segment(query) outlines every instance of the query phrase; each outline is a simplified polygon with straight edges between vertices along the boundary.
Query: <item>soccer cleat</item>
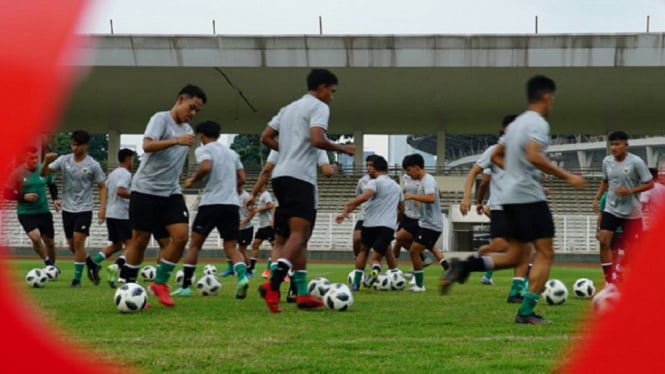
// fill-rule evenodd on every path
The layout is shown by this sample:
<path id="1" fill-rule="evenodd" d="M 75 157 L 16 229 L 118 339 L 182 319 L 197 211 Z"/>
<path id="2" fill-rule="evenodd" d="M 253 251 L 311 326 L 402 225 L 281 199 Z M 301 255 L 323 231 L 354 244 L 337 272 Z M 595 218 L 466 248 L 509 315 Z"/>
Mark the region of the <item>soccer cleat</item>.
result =
<path id="1" fill-rule="evenodd" d="M 150 288 L 160 303 L 166 306 L 171 307 L 175 306 L 175 304 L 171 298 L 169 292 L 168 285 L 164 284 L 158 284 L 153 281 L 150 285 Z"/>
<path id="2" fill-rule="evenodd" d="M 424 286 L 420 287 L 416 285 L 413 286 L 407 289 L 408 292 L 425 292 L 426 290 L 426 288 Z"/>
<path id="3" fill-rule="evenodd" d="M 297 293 L 295 289 L 291 287 L 290 287 L 288 291 L 286 299 L 287 303 L 295 303 L 296 301 Z"/>
<path id="4" fill-rule="evenodd" d="M 238 284 L 237 285 L 235 298 L 238 299 L 245 299 L 247 295 L 247 290 L 249 286 L 249 281 L 247 277 L 243 277 L 242 279 L 238 280 Z"/>
<path id="5" fill-rule="evenodd" d="M 517 323 L 524 324 L 548 324 L 552 323 L 552 321 L 544 319 L 543 317 L 534 313 L 525 316 L 518 313 L 515 319 L 516 324 Z"/>
<path id="6" fill-rule="evenodd" d="M 262 278 L 267 279 L 270 277 L 271 273 L 269 269 L 265 269 L 262 274 L 261 273 Z"/>
<path id="7" fill-rule="evenodd" d="M 187 297 L 192 295 L 192 292 L 191 287 L 183 288 L 180 287 L 174 291 L 169 294 L 172 296 L 182 296 Z"/>
<path id="8" fill-rule="evenodd" d="M 246 277 L 248 278 L 252 278 L 253 276 L 253 272 L 249 270 L 247 270 L 246 273 Z"/>
<path id="9" fill-rule="evenodd" d="M 290 278 L 287 274 L 283 279 L 283 282 L 289 283 L 290 282 Z"/>
<path id="10" fill-rule="evenodd" d="M 312 295 L 307 295 L 303 296 L 296 296 L 296 302 L 299 309 L 313 309 L 322 307 L 324 305 L 323 301 L 316 297 Z"/>
<path id="11" fill-rule="evenodd" d="M 409 285 L 416 285 L 416 281 L 415 277 L 412 277 L 410 281 L 409 280 Z"/>
<path id="12" fill-rule="evenodd" d="M 404 277 L 407 279 L 412 279 L 414 276 L 413 272 L 405 272 L 407 273 L 403 273 Z"/>
<path id="13" fill-rule="evenodd" d="M 279 306 L 280 296 L 280 292 L 271 289 L 271 282 L 267 281 L 259 286 L 258 290 L 261 296 L 265 301 L 271 313 L 280 313 L 281 309 Z"/>
<path id="14" fill-rule="evenodd" d="M 352 284 L 351 290 L 355 292 L 355 291 L 359 291 L 360 289 L 360 287 L 359 286 L 354 284 L 353 286 Z"/>
<path id="15" fill-rule="evenodd" d="M 463 262 L 454 257 L 451 261 L 451 265 L 450 269 L 446 271 L 440 280 L 439 287 L 440 285 L 440 292 L 442 295 L 447 293 L 449 289 L 453 282 L 464 283 L 470 274 L 464 270 Z"/>
<path id="16" fill-rule="evenodd" d="M 96 264 L 90 257 L 87 257 L 86 259 L 87 275 L 90 281 L 95 285 L 99 285 L 100 281 L 99 271 L 101 267 L 101 266 Z"/>
<path id="17" fill-rule="evenodd" d="M 80 280 L 72 280 L 70 287 L 71 288 L 81 288 L 81 284 Z"/>
<path id="18" fill-rule="evenodd" d="M 494 281 L 490 278 L 486 278 L 484 275 L 481 279 L 481 284 L 486 285 L 495 285 Z"/>
<path id="19" fill-rule="evenodd" d="M 116 285 L 119 272 L 119 268 L 118 268 L 117 264 L 112 264 L 107 267 L 107 279 L 110 287 L 114 289 L 116 288 Z"/>
<path id="20" fill-rule="evenodd" d="M 507 303 L 510 303 L 521 304 L 523 300 L 523 296 L 519 294 L 515 294 L 517 295 L 508 296 L 507 299 Z"/>
<path id="21" fill-rule="evenodd" d="M 379 275 L 379 271 L 375 269 L 373 269 L 370 274 L 370 276 L 366 279 L 364 284 L 366 288 L 371 288 L 373 285 L 377 280 Z"/>
<path id="22" fill-rule="evenodd" d="M 221 275 L 223 277 L 227 277 L 235 274 L 233 269 L 232 268 L 228 268 L 222 272 Z"/>

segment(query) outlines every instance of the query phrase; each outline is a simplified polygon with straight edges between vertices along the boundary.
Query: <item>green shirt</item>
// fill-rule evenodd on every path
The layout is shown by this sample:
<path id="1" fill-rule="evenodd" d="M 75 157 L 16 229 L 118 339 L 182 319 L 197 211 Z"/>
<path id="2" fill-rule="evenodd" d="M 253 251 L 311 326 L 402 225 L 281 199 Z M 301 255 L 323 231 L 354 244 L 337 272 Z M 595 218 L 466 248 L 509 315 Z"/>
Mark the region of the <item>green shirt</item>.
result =
<path id="1" fill-rule="evenodd" d="M 34 171 L 30 171 L 23 165 L 14 170 L 9 180 L 14 183 L 13 188 L 19 191 L 20 197 L 17 203 L 17 215 L 49 213 L 49 206 L 46 194 L 46 185 L 55 183 L 52 174 L 42 178 L 39 175 L 42 165 L 39 163 Z M 37 201 L 30 202 L 23 200 L 23 195 L 28 193 L 34 193 L 38 195 Z"/>

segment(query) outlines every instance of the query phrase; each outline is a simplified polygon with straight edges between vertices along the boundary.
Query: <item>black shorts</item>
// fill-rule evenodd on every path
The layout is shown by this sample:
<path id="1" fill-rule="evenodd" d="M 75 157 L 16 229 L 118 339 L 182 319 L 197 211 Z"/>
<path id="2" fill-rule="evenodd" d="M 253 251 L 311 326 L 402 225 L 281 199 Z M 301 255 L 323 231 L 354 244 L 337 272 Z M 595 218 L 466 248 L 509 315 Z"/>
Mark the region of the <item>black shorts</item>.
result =
<path id="1" fill-rule="evenodd" d="M 398 230 L 402 229 L 409 233 L 413 236 L 415 237 L 418 233 L 419 229 L 418 223 L 419 219 L 411 218 L 412 217 L 403 216 L 403 217 L 399 224 Z"/>
<path id="2" fill-rule="evenodd" d="M 543 201 L 538 202 L 518 204 L 504 204 L 503 207 L 506 219 L 508 223 L 508 233 L 507 238 L 511 238 L 523 243 L 532 242 L 535 240 L 545 238 L 553 238 L 555 233 L 554 223 L 547 202 Z"/>
<path id="3" fill-rule="evenodd" d="M 643 229 L 643 223 L 642 218 L 632 219 L 623 218 L 617 217 L 610 213 L 606 212 L 602 212 L 601 218 L 600 229 L 614 232 L 620 227 L 622 228 L 623 232 L 622 236 L 626 239 L 630 238 L 635 239 L 641 236 Z"/>
<path id="4" fill-rule="evenodd" d="M 242 246 L 246 246 L 250 244 L 252 242 L 253 232 L 253 227 L 250 227 L 245 229 L 239 230 L 238 241 L 238 245 Z"/>
<path id="5" fill-rule="evenodd" d="M 63 229 L 65 232 L 65 237 L 72 240 L 74 232 L 84 233 L 87 237 L 89 235 L 90 225 L 92 221 L 92 211 L 74 213 L 62 211 L 62 215 L 63 225 Z"/>
<path id="6" fill-rule="evenodd" d="M 131 223 L 129 219 L 123 219 L 107 218 L 106 222 L 108 233 L 108 240 L 113 243 L 122 242 L 131 239 L 132 235 L 132 227 Z"/>
<path id="7" fill-rule="evenodd" d="M 192 231 L 207 237 L 214 228 L 217 228 L 221 238 L 225 240 L 237 240 L 239 231 L 239 208 L 235 205 L 230 205 L 217 204 L 213 205 L 207 205 L 199 206 L 198 211 L 192 226 Z"/>
<path id="8" fill-rule="evenodd" d="M 418 243 L 422 245 L 427 249 L 432 250 L 435 246 L 441 234 L 441 232 L 425 228 L 418 226 L 418 230 L 416 235 L 414 237 L 414 242 Z"/>
<path id="9" fill-rule="evenodd" d="M 491 210 L 490 219 L 490 238 L 507 238 L 509 233 L 509 225 L 504 210 Z"/>
<path id="10" fill-rule="evenodd" d="M 283 221 L 293 217 L 297 217 L 305 219 L 312 223 L 312 227 L 316 218 L 315 199 L 315 185 L 292 177 L 279 177 L 272 179 L 272 185 L 274 193 L 279 204 L 276 209 L 275 217 L 281 216 L 281 220 Z"/>
<path id="11" fill-rule="evenodd" d="M 165 226 L 157 226 L 153 228 L 152 233 L 153 237 L 157 240 L 161 239 L 168 238 L 171 236 Z"/>
<path id="12" fill-rule="evenodd" d="M 263 240 L 267 240 L 271 242 L 274 241 L 275 235 L 275 231 L 273 227 L 271 226 L 266 226 L 258 229 L 255 235 L 254 234 L 254 239 Z"/>
<path id="13" fill-rule="evenodd" d="M 48 238 L 54 238 L 54 227 L 53 216 L 49 211 L 45 213 L 31 214 L 24 214 L 18 215 L 18 219 L 25 232 L 28 233 L 36 229 L 40 230 L 40 236 Z"/>
<path id="14" fill-rule="evenodd" d="M 364 220 L 357 220 L 354 227 L 354 231 L 358 231 L 362 230 L 363 226 L 363 224 Z"/>
<path id="15" fill-rule="evenodd" d="M 394 236 L 394 230 L 390 228 L 386 227 L 379 226 L 377 227 L 363 227 L 361 233 L 361 241 L 366 248 L 371 248 L 382 255 L 385 255 L 390 246 L 392 240 Z"/>
<path id="16" fill-rule="evenodd" d="M 154 233 L 158 228 L 180 223 L 189 224 L 189 213 L 182 195 L 172 195 L 168 197 L 164 197 L 136 192 L 131 192 L 129 209 L 130 219 L 134 230 Z"/>

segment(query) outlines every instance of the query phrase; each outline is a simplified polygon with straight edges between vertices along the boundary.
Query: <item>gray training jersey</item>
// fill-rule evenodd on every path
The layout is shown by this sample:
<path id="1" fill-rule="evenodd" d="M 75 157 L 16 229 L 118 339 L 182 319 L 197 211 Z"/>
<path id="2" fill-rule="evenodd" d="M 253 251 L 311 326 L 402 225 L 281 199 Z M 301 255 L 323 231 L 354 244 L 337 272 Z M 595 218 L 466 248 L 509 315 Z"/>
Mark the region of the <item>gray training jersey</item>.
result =
<path id="1" fill-rule="evenodd" d="M 88 155 L 81 162 L 75 162 L 73 154 L 66 154 L 59 157 L 48 166 L 53 171 L 60 171 L 62 174 L 62 210 L 71 213 L 75 213 L 92 211 L 94 206 L 92 185 L 104 182 L 106 177 L 98 162 Z"/>
<path id="2" fill-rule="evenodd" d="M 177 194 L 181 194 L 181 189 L 179 183 L 179 178 L 189 151 L 189 146 L 175 145 L 155 152 L 147 152 L 142 155 L 138 169 L 132 183 L 132 191 L 153 195 L 166 197 Z M 176 124 L 168 111 L 155 113 L 150 119 L 143 137 L 159 141 L 174 138 L 186 134 L 193 134 L 193 130 L 188 123 Z"/>
<path id="3" fill-rule="evenodd" d="M 526 111 L 517 117 L 507 129 L 506 135 L 502 138 L 505 145 L 505 170 L 502 199 L 504 204 L 519 204 L 546 201 L 546 197 L 541 182 L 541 173 L 526 157 L 526 146 L 530 140 L 536 142 L 541 145 L 543 154 L 549 144 L 549 124 L 541 115 L 533 111 Z"/>
<path id="4" fill-rule="evenodd" d="M 620 162 L 616 161 L 613 155 L 606 156 L 603 160 L 602 166 L 603 180 L 608 182 L 608 193 L 604 211 L 620 218 L 627 218 L 634 219 L 642 217 L 641 205 L 637 194 L 632 194 L 622 197 L 617 195 L 614 190 L 619 187 L 634 188 L 650 181 L 652 177 L 644 161 L 639 157 L 631 153 L 627 153 L 626 158 Z"/>
<path id="5" fill-rule="evenodd" d="M 330 162 L 326 151 L 322 149 L 317 149 L 318 153 L 318 158 L 317 163 L 319 167 L 329 164 Z M 271 150 L 267 158 L 266 163 L 271 163 L 275 165 L 279 162 L 279 151 Z M 315 205 L 314 208 L 318 210 L 318 185 L 314 185 L 315 189 L 314 201 Z"/>
<path id="6" fill-rule="evenodd" d="M 329 106 L 308 93 L 301 98 L 282 108 L 268 124 L 279 133 L 280 159 L 273 170 L 272 178 L 285 177 L 292 177 L 317 186 L 317 171 L 318 149 L 310 144 L 310 128 L 318 127 L 328 130 Z"/>
<path id="7" fill-rule="evenodd" d="M 270 226 L 272 219 L 272 209 L 270 209 L 262 212 L 258 212 L 259 224 L 259 228 Z M 258 205 L 258 209 L 264 208 L 269 203 L 273 203 L 271 195 L 268 191 L 264 191 L 259 198 Z"/>
<path id="8" fill-rule="evenodd" d="M 107 196 L 106 218 L 120 219 L 125 220 L 129 220 L 129 199 L 118 195 L 117 190 L 119 188 L 123 188 L 129 192 L 131 188 L 131 183 L 132 177 L 130 171 L 123 167 L 118 167 L 108 175 L 106 180 Z"/>
<path id="9" fill-rule="evenodd" d="M 392 179 L 386 175 L 380 175 L 379 177 L 369 180 L 364 190 L 373 190 L 374 194 L 371 199 L 366 202 L 366 206 L 365 215 L 363 223 L 363 227 L 385 227 L 395 230 L 397 225 L 397 210 L 399 202 L 403 201 L 403 197 L 400 186 Z"/>
<path id="10" fill-rule="evenodd" d="M 490 170 L 490 198 L 489 202 L 490 210 L 502 210 L 502 196 L 505 171 L 501 168 L 492 163 L 491 158 L 492 153 L 497 146 L 496 144 L 487 148 L 476 162 L 476 164 L 484 170 Z"/>
<path id="11" fill-rule="evenodd" d="M 246 204 L 249 197 L 249 193 L 247 191 L 243 190 L 242 189 L 242 193 L 238 195 L 239 202 L 240 204 L 239 213 L 239 217 L 240 221 L 244 220 L 248 216 L 249 212 L 247 208 L 246 209 Z M 239 227 L 240 230 L 251 228 L 253 227 L 253 225 L 252 220 L 250 220 L 244 225 Z"/>
<path id="12" fill-rule="evenodd" d="M 403 182 L 403 190 L 404 194 L 418 194 L 419 189 L 421 184 L 420 180 L 412 179 L 408 174 L 404 174 L 402 178 Z M 408 217 L 414 219 L 420 219 L 420 202 L 413 200 L 408 200 L 404 202 L 404 214 Z"/>
<path id="13" fill-rule="evenodd" d="M 203 179 L 205 186 L 203 190 L 199 206 L 224 204 L 225 205 L 240 205 L 237 192 L 237 171 L 244 168 L 237 153 L 219 142 L 213 141 L 199 147 L 195 151 L 196 160 L 199 164 L 206 160 L 211 161 L 211 167 L 210 171 Z"/>
<path id="14" fill-rule="evenodd" d="M 421 185 L 418 194 L 434 194 L 435 200 L 433 203 L 420 203 L 420 212 L 421 216 L 418 223 L 420 227 L 440 232 L 443 232 L 443 220 L 440 206 L 439 191 L 438 185 L 434 177 L 427 172 L 421 180 Z"/>
<path id="15" fill-rule="evenodd" d="M 365 173 L 358 181 L 356 188 L 356 196 L 358 196 L 362 194 L 367 184 L 371 179 L 369 175 Z M 356 217 L 357 220 L 364 220 L 364 219 L 366 212 L 366 206 L 367 202 L 365 202 L 360 205 L 360 207 L 359 211 Z"/>

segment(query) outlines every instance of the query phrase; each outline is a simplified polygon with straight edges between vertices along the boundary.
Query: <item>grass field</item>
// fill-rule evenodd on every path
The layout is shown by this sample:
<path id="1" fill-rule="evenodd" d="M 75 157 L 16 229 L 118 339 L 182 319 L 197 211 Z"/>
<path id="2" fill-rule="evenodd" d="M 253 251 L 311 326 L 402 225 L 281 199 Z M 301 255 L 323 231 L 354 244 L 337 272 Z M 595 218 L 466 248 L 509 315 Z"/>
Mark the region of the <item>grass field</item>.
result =
<path id="1" fill-rule="evenodd" d="M 502 270 L 495 273 L 495 286 L 480 285 L 480 274 L 473 274 L 465 285 L 455 285 L 448 296 L 440 296 L 436 287 L 441 271 L 436 265 L 426 269 L 426 293 L 365 290 L 354 294 L 355 300 L 351 310 L 342 313 L 327 310 L 301 311 L 284 302 L 282 314 L 271 315 L 256 290 L 261 278 L 253 278 L 247 300 L 234 300 L 235 278 L 222 278 L 223 288 L 220 296 L 176 298 L 176 308 L 164 308 L 151 296 L 152 308 L 136 314 L 120 314 L 113 304 L 114 291 L 108 287 L 102 273 L 102 283 L 96 287 L 84 278 L 82 289 L 69 289 L 73 268 L 70 261 L 59 262 L 63 272 L 59 280 L 50 282 L 42 289 L 31 289 L 22 281 L 29 268 L 42 267 L 39 261 L 13 260 L 16 286 L 32 299 L 50 324 L 58 327 L 63 339 L 88 347 L 100 358 L 147 373 L 209 373 L 234 372 L 251 373 L 274 372 L 305 373 L 451 373 L 541 373 L 556 370 L 566 349 L 583 333 L 580 322 L 590 310 L 591 302 L 570 297 L 562 306 L 548 306 L 542 300 L 536 312 L 555 322 L 549 325 L 520 325 L 513 322 L 518 305 L 505 303 L 513 271 Z M 598 267 L 553 267 L 550 278 L 562 279 L 572 293 L 572 282 L 581 277 L 591 278 L 598 286 L 603 277 Z M 345 282 L 352 264 L 318 264 L 309 265 L 309 278 L 323 276 L 334 282 Z M 197 278 L 202 275 L 203 261 L 197 269 Z M 221 271 L 226 264 L 215 263 Z"/>

